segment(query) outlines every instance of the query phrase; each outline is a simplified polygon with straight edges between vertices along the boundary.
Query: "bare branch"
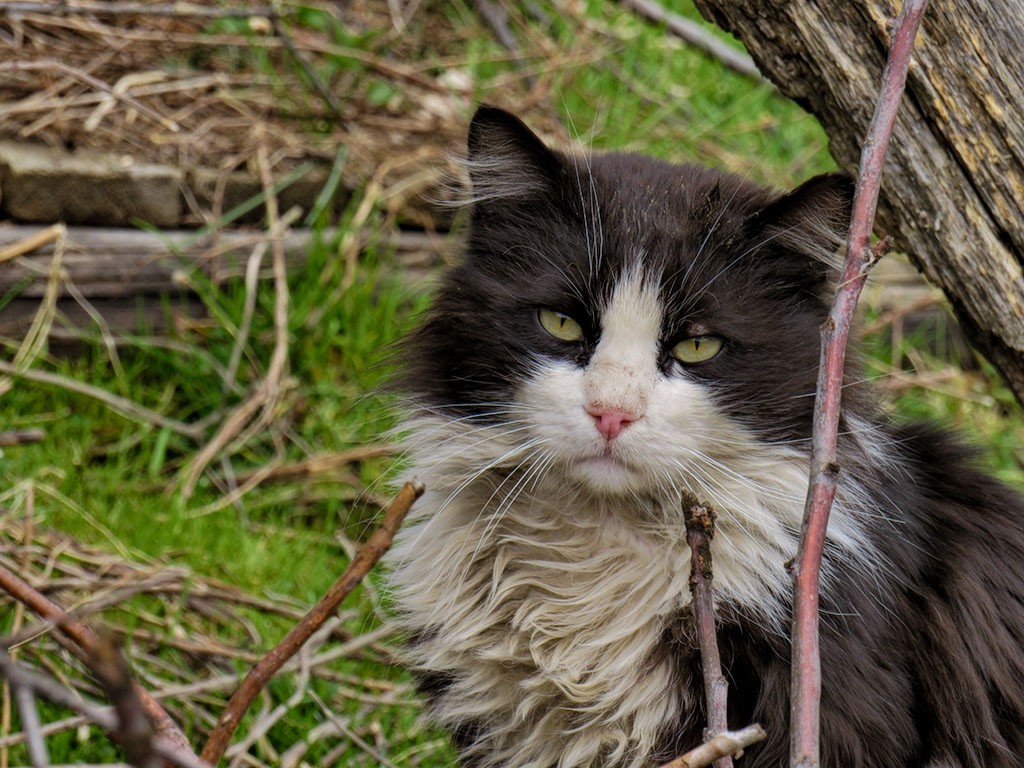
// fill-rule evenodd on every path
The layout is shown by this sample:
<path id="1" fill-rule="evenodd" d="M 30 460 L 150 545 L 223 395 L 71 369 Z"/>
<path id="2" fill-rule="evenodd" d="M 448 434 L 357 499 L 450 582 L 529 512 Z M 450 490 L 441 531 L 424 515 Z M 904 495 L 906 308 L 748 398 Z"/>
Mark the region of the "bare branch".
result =
<path id="1" fill-rule="evenodd" d="M 99 653 L 101 640 L 93 631 L 76 620 L 62 609 L 6 568 L 0 565 L 0 587 L 14 598 L 57 627 L 77 645 L 86 655 Z M 134 684 L 139 700 L 156 733 L 182 749 L 188 750 L 187 738 L 157 701 L 138 684 Z"/>
<path id="2" fill-rule="evenodd" d="M 76 694 L 67 690 L 55 681 L 12 662 L 7 654 L 0 650 L 0 675 L 10 681 L 15 688 L 28 688 L 40 696 L 59 706 L 81 714 L 89 720 L 109 732 L 116 732 L 118 727 L 118 718 L 111 709 L 97 706 L 84 701 Z M 179 768 L 210 768 L 210 766 L 198 759 L 187 749 L 164 737 L 156 736 L 153 741 L 154 752 L 163 760 Z"/>
<path id="3" fill-rule="evenodd" d="M 820 700 L 821 678 L 818 620 L 820 568 L 829 514 L 836 491 L 839 470 L 836 451 L 846 345 L 856 305 L 871 265 L 888 246 L 883 242 L 874 252 L 869 245 L 884 160 L 906 78 L 913 43 L 928 0 L 908 0 L 903 5 L 893 36 L 876 110 L 864 145 L 847 246 L 846 262 L 832 310 L 822 330 L 822 352 L 815 405 L 810 480 L 799 551 L 793 567 L 794 581 L 793 652 L 791 711 L 791 767 L 812 768 L 820 763 Z"/>

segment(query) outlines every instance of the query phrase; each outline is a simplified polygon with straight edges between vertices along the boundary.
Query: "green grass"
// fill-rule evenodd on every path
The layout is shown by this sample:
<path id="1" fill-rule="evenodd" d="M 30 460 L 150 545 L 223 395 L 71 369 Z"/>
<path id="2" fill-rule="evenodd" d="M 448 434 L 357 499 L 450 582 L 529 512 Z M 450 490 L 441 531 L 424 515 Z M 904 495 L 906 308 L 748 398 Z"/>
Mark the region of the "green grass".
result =
<path id="1" fill-rule="evenodd" d="M 374 509 L 353 501 L 360 490 L 329 476 L 303 483 L 267 484 L 247 494 L 241 509 L 219 505 L 223 492 L 205 477 L 191 498 L 184 499 L 175 482 L 199 446 L 182 436 L 117 416 L 102 404 L 59 388 L 17 385 L 3 400 L 4 428 L 44 427 L 47 437 L 39 444 L 6 449 L 0 467 L 0 488 L 34 480 L 34 525 L 64 532 L 132 561 L 158 561 L 186 566 L 199 576 L 216 578 L 254 594 L 283 594 L 311 606 L 346 567 L 348 558 L 336 535 L 340 530 L 357 542 L 373 525 Z M 290 368 L 278 415 L 267 430 L 231 453 L 234 472 L 257 469 L 275 460 L 300 460 L 307 445 L 315 453 L 357 447 L 378 439 L 394 423 L 384 398 L 374 392 L 388 371 L 383 347 L 397 336 L 423 301 L 367 253 L 362 257 L 358 277 L 349 290 L 330 297 L 342 278 L 333 240 L 309 252 L 306 272 L 291 279 Z M 67 377 L 88 382 L 151 408 L 183 419 L 199 417 L 219 407 L 237 405 L 242 395 L 224 396 L 222 376 L 200 356 L 186 356 L 157 349 L 127 347 L 119 350 L 119 374 L 102 347 L 94 346 L 81 357 L 38 364 Z M 334 697 L 331 686 L 312 686 L 337 714 L 359 722 L 386 722 L 388 734 L 413 733 L 414 707 L 385 706 L 368 710 L 364 704 Z M 262 283 L 242 383 L 248 388 L 266 368 L 272 345 L 271 284 Z M 312 704 L 295 708 L 269 737 L 282 750 L 324 716 Z M 181 339 L 226 364 L 233 340 L 221 324 Z M 103 738 L 95 738 L 95 751 L 61 737 L 50 748 L 69 761 L 111 759 L 111 750 Z M 378 621 L 373 602 L 359 591 L 349 600 L 356 610 L 346 625 L 353 634 L 370 630 Z M 237 327 L 245 296 L 238 286 L 228 286 L 218 293 L 219 312 Z M 255 614 L 249 617 L 269 647 L 283 636 L 291 624 Z M 335 665 L 338 673 L 401 681 L 397 668 L 368 669 L 356 661 Z M 377 479 L 387 471 L 388 459 L 376 459 L 361 466 L 362 482 L 378 494 L 387 492 Z M 0 501 L 15 515 L 25 514 L 24 492 Z M 106 619 L 132 625 L 132 619 L 107 611 Z M 292 693 L 284 683 L 274 695 L 283 700 Z M 5 609 L 0 632 L 13 615 Z M 60 719 L 52 707 L 43 716 Z M 242 636 L 223 640 L 245 644 Z M 411 749 L 423 736 L 401 747 Z"/>
<path id="2" fill-rule="evenodd" d="M 795 105 L 777 96 L 772 86 L 755 83 L 691 49 L 656 26 L 641 22 L 621 5 L 589 2 L 587 15 L 611 31 L 606 45 L 609 55 L 571 77 L 572 89 L 564 92 L 564 107 L 584 143 L 596 148 L 638 151 L 676 161 L 718 166 L 764 183 L 786 186 L 835 167 L 826 150 L 826 138 L 818 125 Z M 688 3 L 676 3 L 693 18 L 700 19 Z M 568 40 L 575 34 L 571 29 L 564 30 Z"/>
<path id="3" fill-rule="evenodd" d="M 225 474 L 219 461 L 212 464 L 190 499 L 180 493 L 180 479 L 202 445 L 179 434 L 117 415 L 101 403 L 56 387 L 18 382 L 0 401 L 0 429 L 43 427 L 47 436 L 40 444 L 4 449 L 0 471 L 0 506 L 19 516 L 26 511 L 25 482 L 35 483 L 34 522 L 130 559 L 178 564 L 257 594 L 284 594 L 306 605 L 318 598 L 348 563 L 335 532 L 357 539 L 370 529 L 375 509 L 356 500 L 362 489 L 384 494 L 391 459 L 375 459 L 359 465 L 359 488 L 336 477 L 261 486 L 247 494 L 239 507 L 222 504 L 224 489 L 209 477 Z M 769 88 L 732 73 L 613 4 L 587 1 L 580 17 L 543 2 L 544 20 L 514 16 L 511 22 L 529 50 L 517 62 L 482 29 L 469 3 L 442 4 L 443 24 L 432 16 L 430 29 L 446 28 L 448 37 L 425 39 L 417 50 L 424 72 L 452 63 L 472 76 L 478 100 L 501 104 L 522 97 L 522 85 L 506 86 L 517 68 L 546 78 L 547 108 L 584 147 L 627 150 L 719 166 L 781 188 L 833 167 L 818 124 Z M 351 209 L 335 232 L 310 250 L 306 269 L 290 278 L 289 367 L 268 425 L 229 449 L 235 473 L 380 440 L 394 423 L 387 399 L 377 392 L 388 371 L 386 347 L 411 325 L 426 299 L 422 288 L 403 281 L 381 248 L 372 246 L 361 257 L 357 278 L 343 291 L 346 272 L 336 250 L 352 214 Z M 120 348 L 115 361 L 101 344 L 90 345 L 79 359 L 40 359 L 34 366 L 97 386 L 180 420 L 190 421 L 239 404 L 266 373 L 274 343 L 272 283 L 260 283 L 254 323 L 234 387 L 226 388 L 221 372 L 230 360 L 246 297 L 240 281 L 210 286 L 195 279 L 214 322 L 188 329 L 176 339 L 188 352 L 139 343 Z M 940 358 L 915 357 L 918 370 L 895 400 L 903 416 L 932 418 L 963 428 L 987 448 L 986 456 L 1001 476 L 1024 486 L 1020 455 L 1024 416 L 990 369 L 929 379 L 925 374 L 948 370 Z M 452 753 L 435 743 L 437 736 L 415 729 L 413 706 L 371 706 L 351 700 L 337 705 L 354 726 L 375 723 L 384 729 L 398 764 L 448 765 Z M 362 99 L 371 106 L 402 99 L 402 88 L 352 58 L 337 54 L 314 61 L 316 76 L 338 86 L 345 104 Z M 386 30 L 349 30 L 311 9 L 290 24 L 311 29 L 329 28 L 336 45 L 373 50 L 389 41 Z M 884 333 L 872 342 L 870 375 L 893 380 L 892 359 L 904 364 L 925 339 L 904 338 L 893 351 Z M 117 753 L 99 736 L 82 745 L 66 734 L 49 742 L 55 760 L 99 762 Z M 325 717 L 316 705 L 304 703 L 270 733 L 270 744 L 280 751 Z M 268 74 L 297 64 L 263 49 L 218 51 L 226 66 Z M 368 592 L 360 591 L 349 604 L 349 628 L 356 633 L 377 625 L 377 610 Z M 287 629 L 287 623 L 256 615 L 250 617 L 268 647 Z M 401 671 L 345 662 L 342 672 L 403 681 Z M 281 94 L 283 108 L 296 111 L 320 100 L 312 84 L 300 93 Z M 410 22 L 409 39 L 425 33 L 429 3 Z M 354 747 L 337 765 L 369 764 L 366 754 Z M 271 686 L 275 702 L 291 695 L 290 681 Z M 319 683 L 313 688 L 327 702 L 336 689 Z M 12 617 L 0 614 L 0 631 L 10 630 Z"/>

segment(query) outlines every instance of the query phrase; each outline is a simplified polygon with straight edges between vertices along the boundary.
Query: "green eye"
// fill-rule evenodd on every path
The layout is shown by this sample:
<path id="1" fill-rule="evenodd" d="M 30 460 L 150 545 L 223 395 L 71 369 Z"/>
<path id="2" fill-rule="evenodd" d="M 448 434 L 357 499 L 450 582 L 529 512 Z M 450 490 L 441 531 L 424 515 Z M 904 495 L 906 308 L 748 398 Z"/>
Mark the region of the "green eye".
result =
<path id="1" fill-rule="evenodd" d="M 709 360 L 719 353 L 722 347 L 722 339 L 712 336 L 698 336 L 685 339 L 677 344 L 672 351 L 675 358 L 685 364 L 699 363 Z"/>
<path id="2" fill-rule="evenodd" d="M 566 315 L 549 309 L 541 309 L 538 313 L 538 318 L 543 328 L 554 337 L 564 341 L 579 341 L 583 336 L 582 327 L 574 320 Z"/>

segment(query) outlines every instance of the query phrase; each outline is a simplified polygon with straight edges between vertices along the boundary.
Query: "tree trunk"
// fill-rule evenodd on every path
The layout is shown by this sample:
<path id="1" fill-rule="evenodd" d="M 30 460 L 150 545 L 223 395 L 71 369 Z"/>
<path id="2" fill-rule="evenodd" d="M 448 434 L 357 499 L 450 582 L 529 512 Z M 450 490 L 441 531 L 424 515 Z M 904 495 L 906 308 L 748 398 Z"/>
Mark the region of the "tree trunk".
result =
<path id="1" fill-rule="evenodd" d="M 1000 371 L 1020 402 L 1024 403 L 1024 49 L 1024 4 L 1018 0 L 932 0 L 923 20 L 883 178 L 875 231 L 890 234 L 934 284 L 944 289 L 966 334 Z M 830 151 L 840 167 L 855 173 L 881 80 L 889 38 L 889 22 L 898 14 L 898 5 L 890 0 L 804 0 L 780 3 L 770 0 L 695 0 L 699 11 L 709 20 L 741 39 L 764 74 L 818 119 L 830 138 Z"/>

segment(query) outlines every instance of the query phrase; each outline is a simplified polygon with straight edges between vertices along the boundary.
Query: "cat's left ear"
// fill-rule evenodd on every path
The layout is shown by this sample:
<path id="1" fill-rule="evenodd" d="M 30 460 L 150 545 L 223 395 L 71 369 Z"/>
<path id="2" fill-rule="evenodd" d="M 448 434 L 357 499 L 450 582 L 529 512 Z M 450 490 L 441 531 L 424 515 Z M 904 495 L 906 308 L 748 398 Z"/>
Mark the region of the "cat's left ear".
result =
<path id="1" fill-rule="evenodd" d="M 517 117 L 499 108 L 483 105 L 476 112 L 469 127 L 467 166 L 472 186 L 473 202 L 531 200 L 550 194 L 557 188 L 562 168 L 560 157 L 553 151 Z"/>
<path id="2" fill-rule="evenodd" d="M 819 267 L 811 272 L 826 280 L 830 273 L 837 273 L 841 266 L 841 247 L 845 242 L 850 222 L 855 183 L 851 175 L 841 172 L 833 172 L 814 177 L 793 190 L 780 196 L 758 212 L 755 218 L 757 229 L 771 233 L 776 244 L 782 245 L 789 251 L 808 257 Z"/>

